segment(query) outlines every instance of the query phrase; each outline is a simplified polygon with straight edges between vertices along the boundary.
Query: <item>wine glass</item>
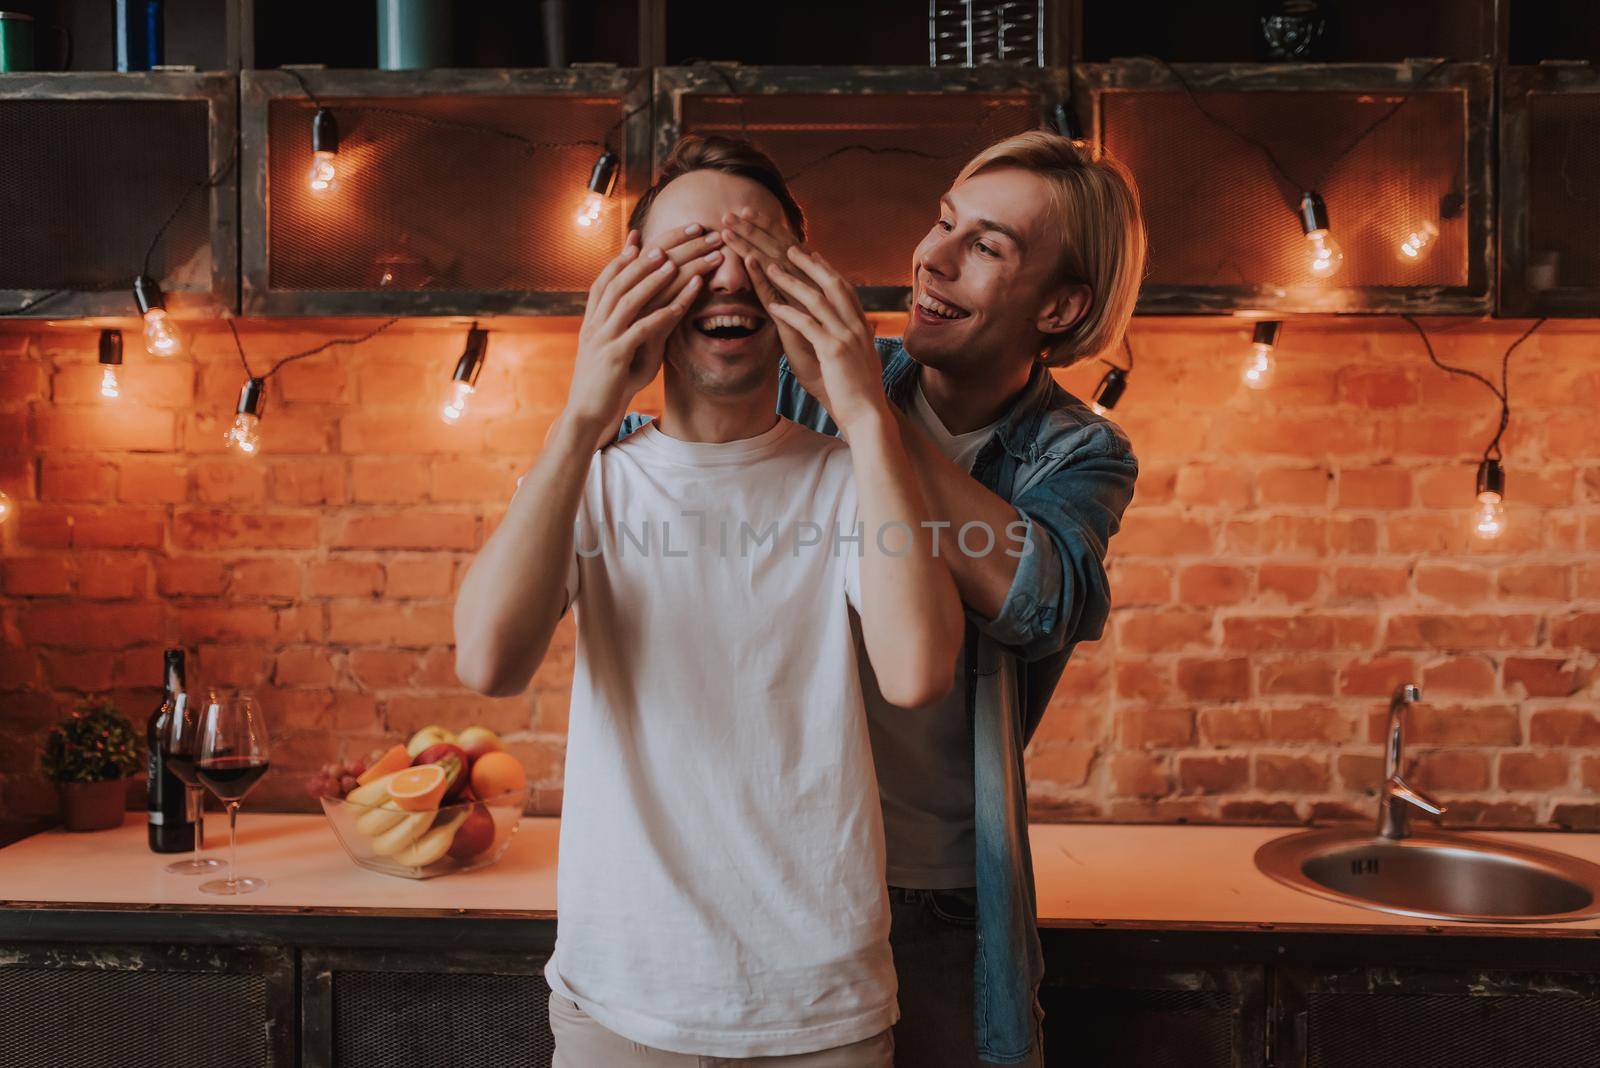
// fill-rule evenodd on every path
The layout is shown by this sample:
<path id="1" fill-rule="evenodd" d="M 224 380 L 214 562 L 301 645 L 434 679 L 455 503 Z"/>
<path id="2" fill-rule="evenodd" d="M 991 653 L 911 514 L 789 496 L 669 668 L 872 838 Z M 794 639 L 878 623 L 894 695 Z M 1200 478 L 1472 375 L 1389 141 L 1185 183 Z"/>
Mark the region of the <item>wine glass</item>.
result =
<path id="1" fill-rule="evenodd" d="M 187 693 L 177 693 L 166 740 L 166 766 L 185 786 L 187 813 L 194 826 L 194 848 L 190 858 L 169 864 L 164 868 L 168 873 L 187 875 L 207 874 L 223 866 L 221 861 L 211 857 L 203 857 L 199 855 L 204 846 L 204 788 L 197 779 L 195 768 L 203 727 L 205 708 L 190 704 Z M 214 693 L 206 706 L 216 701 Z"/>
<path id="2" fill-rule="evenodd" d="M 269 885 L 265 879 L 238 875 L 236 869 L 236 824 L 238 808 L 244 797 L 269 768 L 269 738 L 264 714 L 252 695 L 241 694 L 228 701 L 212 701 L 206 711 L 196 767 L 197 778 L 228 806 L 230 827 L 230 853 L 227 877 L 202 883 L 199 890 L 210 894 L 235 895 L 256 891 Z"/>

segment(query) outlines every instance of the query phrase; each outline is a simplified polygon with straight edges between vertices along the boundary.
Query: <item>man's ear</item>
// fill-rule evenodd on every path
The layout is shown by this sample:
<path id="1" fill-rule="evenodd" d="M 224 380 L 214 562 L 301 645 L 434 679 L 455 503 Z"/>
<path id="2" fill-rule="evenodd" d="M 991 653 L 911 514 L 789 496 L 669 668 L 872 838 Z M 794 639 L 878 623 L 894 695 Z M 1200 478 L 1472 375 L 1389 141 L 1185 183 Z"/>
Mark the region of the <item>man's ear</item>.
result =
<path id="1" fill-rule="evenodd" d="M 1092 289 L 1086 284 L 1077 283 L 1060 286 L 1042 308 L 1036 320 L 1036 328 L 1047 337 L 1066 333 L 1079 323 L 1086 313 L 1092 299 Z"/>

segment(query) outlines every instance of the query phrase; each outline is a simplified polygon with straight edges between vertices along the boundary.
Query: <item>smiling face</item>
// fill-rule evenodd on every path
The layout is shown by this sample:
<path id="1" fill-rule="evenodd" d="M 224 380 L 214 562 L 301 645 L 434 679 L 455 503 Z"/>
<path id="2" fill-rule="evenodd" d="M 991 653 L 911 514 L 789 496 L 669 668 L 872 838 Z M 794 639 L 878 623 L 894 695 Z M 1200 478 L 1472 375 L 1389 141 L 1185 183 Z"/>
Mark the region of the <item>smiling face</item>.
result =
<path id="1" fill-rule="evenodd" d="M 761 387 L 775 376 L 781 348 L 774 326 L 762 308 L 740 258 L 726 254 L 716 270 L 708 276 L 701 296 L 667 341 L 666 359 L 670 366 L 700 393 L 722 396 L 740 395 Z M 680 176 L 663 187 L 650 208 L 640 236 L 646 248 L 694 223 L 709 231 L 720 228 L 723 214 L 749 207 L 771 218 L 783 218 L 782 207 L 770 192 L 751 179 L 713 170 L 697 170 Z"/>
<path id="2" fill-rule="evenodd" d="M 1087 297 L 1080 286 L 1063 286 L 1057 275 L 1062 249 L 1059 228 L 1054 224 L 1052 192 L 1043 178 L 1016 167 L 999 167 L 982 171 L 953 186 L 940 201 L 939 218 L 914 252 L 912 308 L 904 339 L 907 350 L 920 364 L 954 373 L 992 367 L 999 360 L 1032 362 L 1056 324 L 1072 324 Z"/>

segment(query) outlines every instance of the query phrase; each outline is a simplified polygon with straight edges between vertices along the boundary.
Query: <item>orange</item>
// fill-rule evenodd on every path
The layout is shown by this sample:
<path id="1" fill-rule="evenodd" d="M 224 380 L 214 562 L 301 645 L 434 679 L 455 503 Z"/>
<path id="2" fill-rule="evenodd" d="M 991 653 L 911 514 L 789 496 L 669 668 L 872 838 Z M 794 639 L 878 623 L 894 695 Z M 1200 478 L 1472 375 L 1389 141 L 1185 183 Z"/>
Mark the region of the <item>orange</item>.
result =
<path id="1" fill-rule="evenodd" d="M 471 766 L 470 783 L 474 795 L 480 799 L 492 802 L 501 796 L 522 790 L 526 784 L 526 774 L 520 762 L 509 753 L 502 751 L 493 751 L 482 754 Z"/>
<path id="2" fill-rule="evenodd" d="M 388 791 L 391 797 L 401 809 L 414 812 L 430 809 L 436 809 L 449 783 L 449 777 L 444 768 L 436 764 L 422 764 L 398 772 L 389 780 Z"/>
<path id="3" fill-rule="evenodd" d="M 404 745 L 395 744 L 357 778 L 358 785 L 364 785 L 376 779 L 407 767 L 411 760 Z"/>

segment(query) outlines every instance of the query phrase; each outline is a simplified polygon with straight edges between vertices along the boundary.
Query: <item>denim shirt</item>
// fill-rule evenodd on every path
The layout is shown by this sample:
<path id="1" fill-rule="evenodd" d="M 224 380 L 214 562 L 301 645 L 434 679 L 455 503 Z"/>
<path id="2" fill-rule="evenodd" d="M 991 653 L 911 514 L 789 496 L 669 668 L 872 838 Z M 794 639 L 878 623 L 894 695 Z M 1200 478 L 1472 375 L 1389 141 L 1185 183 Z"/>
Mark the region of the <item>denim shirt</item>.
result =
<path id="1" fill-rule="evenodd" d="M 1124 433 L 1057 385 L 1044 366 L 1038 364 L 1023 391 L 974 461 L 972 477 L 1017 508 L 1024 530 L 1016 575 L 996 618 L 982 619 L 969 610 L 965 637 L 967 709 L 973 720 L 977 905 L 974 1027 L 978 1057 L 997 1064 L 1037 1064 L 1042 1056 L 1037 995 L 1043 972 L 1028 828 L 1023 750 L 1038 724 L 1075 644 L 1101 636 L 1109 614 L 1110 594 L 1103 563 L 1109 541 L 1133 495 L 1138 464 Z M 780 366 L 778 409 L 781 415 L 825 434 L 839 433 L 821 404 L 802 389 L 785 360 Z M 910 402 L 920 369 L 895 338 L 878 338 L 885 393 L 903 411 Z M 625 437 L 647 420 L 630 413 L 618 435 Z"/>

